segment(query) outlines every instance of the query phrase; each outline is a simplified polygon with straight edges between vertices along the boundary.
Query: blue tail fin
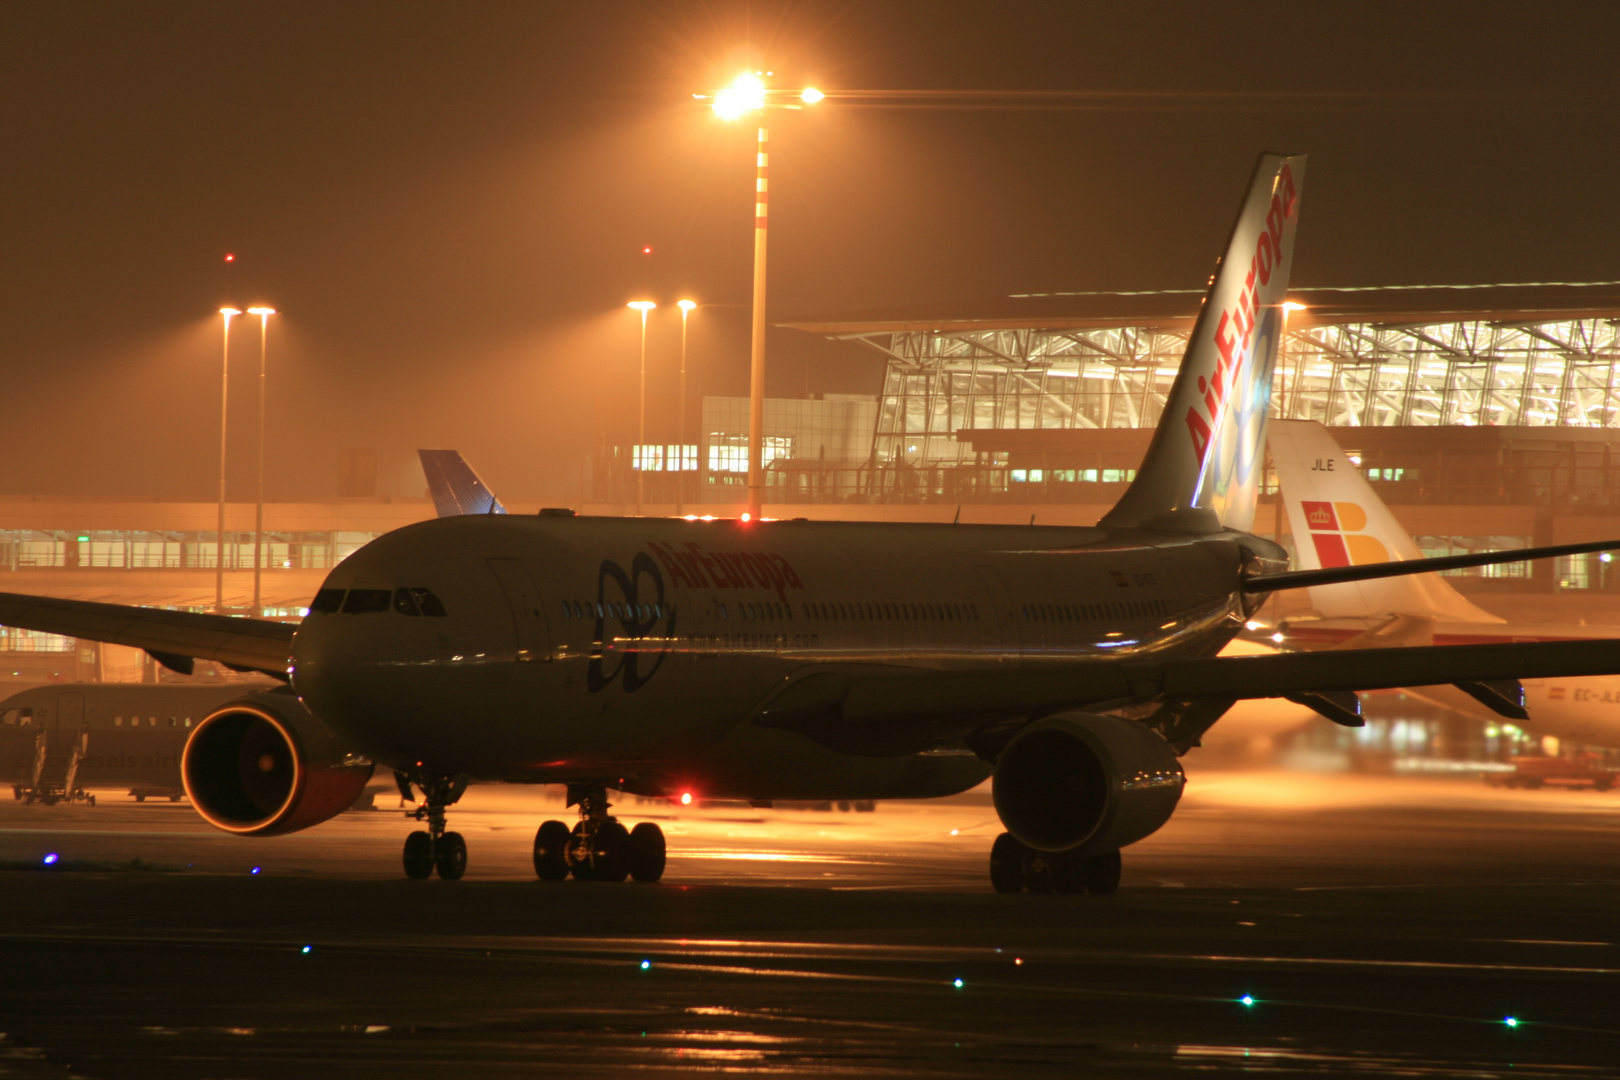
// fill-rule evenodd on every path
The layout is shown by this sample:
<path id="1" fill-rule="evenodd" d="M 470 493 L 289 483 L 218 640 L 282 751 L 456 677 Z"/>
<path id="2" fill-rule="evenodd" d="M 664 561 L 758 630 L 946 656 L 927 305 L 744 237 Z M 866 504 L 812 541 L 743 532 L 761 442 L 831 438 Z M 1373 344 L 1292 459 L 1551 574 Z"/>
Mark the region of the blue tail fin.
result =
<path id="1" fill-rule="evenodd" d="M 485 514 L 504 514 L 508 512 L 457 451 L 420 449 L 418 453 L 428 482 L 429 490 L 439 517 Z"/>
<path id="2" fill-rule="evenodd" d="M 1262 154 L 1224 253 L 1208 290 L 1162 416 L 1136 479 L 1116 506 L 1100 522 L 1103 526 L 1161 528 L 1195 532 L 1251 529 L 1260 484 L 1275 361 L 1286 318 L 1285 301 L 1306 158 Z"/>

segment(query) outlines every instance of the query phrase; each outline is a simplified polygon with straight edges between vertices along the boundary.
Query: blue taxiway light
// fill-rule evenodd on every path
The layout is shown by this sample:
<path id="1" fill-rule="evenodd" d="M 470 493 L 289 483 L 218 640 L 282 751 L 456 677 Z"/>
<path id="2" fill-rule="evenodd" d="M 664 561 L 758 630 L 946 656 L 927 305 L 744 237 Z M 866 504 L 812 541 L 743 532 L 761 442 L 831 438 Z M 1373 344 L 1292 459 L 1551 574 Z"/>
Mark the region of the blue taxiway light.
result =
<path id="1" fill-rule="evenodd" d="M 1252 1007 L 1255 1003 L 1255 999 L 1250 995 L 1246 994 L 1237 1000 L 1247 1007 Z"/>
<path id="2" fill-rule="evenodd" d="M 1512 1016 L 1503 1017 L 1503 1023 L 1510 1028 L 1516 1028 L 1519 1022 L 1517 1018 Z"/>
<path id="3" fill-rule="evenodd" d="M 640 970 L 649 970 L 651 966 L 651 960 L 645 959 L 640 962 Z"/>
<path id="4" fill-rule="evenodd" d="M 960 978 L 953 979 L 953 986 L 958 989 L 962 989 L 964 986 L 964 980 Z"/>
<path id="5" fill-rule="evenodd" d="M 312 946 L 306 945 L 301 948 L 301 954 L 309 954 L 312 950 Z"/>
<path id="6" fill-rule="evenodd" d="M 59 860 L 59 854 L 53 852 L 45 855 L 42 861 L 43 865 L 48 866 L 54 866 Z"/>
<path id="7" fill-rule="evenodd" d="M 260 875 L 262 867 L 256 866 L 251 869 L 250 874 L 253 875 Z"/>

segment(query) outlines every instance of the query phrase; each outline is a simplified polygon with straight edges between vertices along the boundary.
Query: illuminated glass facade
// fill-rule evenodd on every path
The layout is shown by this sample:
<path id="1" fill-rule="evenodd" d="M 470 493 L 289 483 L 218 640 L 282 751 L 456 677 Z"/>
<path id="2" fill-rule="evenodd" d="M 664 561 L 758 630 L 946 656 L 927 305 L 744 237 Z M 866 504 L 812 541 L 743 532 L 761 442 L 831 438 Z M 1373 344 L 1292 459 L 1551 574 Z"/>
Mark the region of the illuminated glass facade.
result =
<path id="1" fill-rule="evenodd" d="M 1343 426 L 1455 426 L 1619 428 L 1620 317 L 1591 317 L 1504 322 L 1483 318 L 1395 325 L 1364 321 L 1315 323 L 1294 327 L 1286 334 L 1273 383 L 1273 415 Z M 911 330 L 838 335 L 866 343 L 888 358 L 874 442 L 876 465 L 988 465 L 958 433 L 969 429 L 1105 429 L 1150 427 L 1157 424 L 1191 327 L 1122 326 L 1084 329 Z"/>

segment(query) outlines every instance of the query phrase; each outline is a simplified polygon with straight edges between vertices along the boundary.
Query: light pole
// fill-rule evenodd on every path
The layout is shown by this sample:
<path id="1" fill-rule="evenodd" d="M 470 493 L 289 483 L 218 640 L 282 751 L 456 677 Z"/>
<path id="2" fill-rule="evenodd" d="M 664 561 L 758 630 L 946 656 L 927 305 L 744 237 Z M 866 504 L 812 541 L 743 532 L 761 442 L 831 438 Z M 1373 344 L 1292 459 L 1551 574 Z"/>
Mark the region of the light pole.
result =
<path id="1" fill-rule="evenodd" d="M 242 312 L 237 309 L 223 306 L 219 311 L 223 318 L 222 383 L 220 438 L 220 463 L 218 489 L 219 502 L 216 541 L 216 596 L 215 613 L 223 611 L 224 546 L 226 511 L 226 452 L 227 446 L 229 335 L 231 319 Z"/>
<path id="2" fill-rule="evenodd" d="M 687 399 L 687 340 L 688 318 L 697 303 L 684 299 L 676 302 L 681 311 L 681 346 L 678 395 L 678 435 L 677 492 L 676 516 L 684 515 L 684 485 L 685 411 Z"/>
<path id="3" fill-rule="evenodd" d="M 257 498 L 255 527 L 253 604 L 255 618 L 261 615 L 262 540 L 263 532 L 265 445 L 267 327 L 268 317 L 276 313 L 275 309 L 265 306 L 248 308 L 248 313 L 259 316 L 261 320 L 261 359 L 259 377 L 259 397 L 257 474 Z"/>
<path id="4" fill-rule="evenodd" d="M 648 313 L 658 305 L 651 301 L 632 301 L 627 306 L 640 312 L 640 361 L 638 427 L 637 442 L 632 452 L 631 463 L 636 472 L 636 516 L 641 516 L 643 511 L 644 476 L 646 463 L 645 429 L 646 397 L 646 338 Z"/>
<path id="5" fill-rule="evenodd" d="M 758 130 L 756 161 L 756 186 L 750 374 L 748 505 L 744 520 L 757 520 L 761 517 L 764 489 L 763 451 L 764 373 L 767 238 L 768 234 L 768 128 L 762 123 Z M 769 71 L 740 75 L 730 86 L 713 94 L 712 108 L 722 119 L 731 120 L 770 108 L 801 109 L 802 104 L 789 104 L 787 92 L 768 90 L 761 77 Z M 813 104 L 825 97 L 819 90 L 808 88 L 793 97 L 804 104 Z"/>

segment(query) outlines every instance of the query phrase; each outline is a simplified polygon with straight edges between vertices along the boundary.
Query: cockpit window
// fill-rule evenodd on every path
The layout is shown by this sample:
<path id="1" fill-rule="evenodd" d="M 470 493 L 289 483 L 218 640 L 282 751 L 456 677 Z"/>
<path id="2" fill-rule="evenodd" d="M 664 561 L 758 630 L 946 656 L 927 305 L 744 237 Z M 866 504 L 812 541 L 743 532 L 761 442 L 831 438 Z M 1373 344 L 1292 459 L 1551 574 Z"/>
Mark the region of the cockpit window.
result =
<path id="1" fill-rule="evenodd" d="M 343 608 L 344 613 L 355 614 L 389 611 L 393 595 L 391 590 L 383 589 L 353 589 L 348 592 Z"/>
<path id="2" fill-rule="evenodd" d="M 311 612 L 330 613 L 338 612 L 342 607 L 345 591 L 341 589 L 320 589 L 308 608 Z"/>
<path id="3" fill-rule="evenodd" d="M 414 617 L 420 617 L 420 612 L 414 599 L 408 589 L 402 587 L 395 590 L 393 601 L 394 610 L 399 613 Z"/>
<path id="4" fill-rule="evenodd" d="M 447 617 L 446 609 L 440 599 L 428 589 L 420 587 L 413 587 L 409 591 L 422 615 L 430 617 Z"/>

